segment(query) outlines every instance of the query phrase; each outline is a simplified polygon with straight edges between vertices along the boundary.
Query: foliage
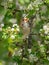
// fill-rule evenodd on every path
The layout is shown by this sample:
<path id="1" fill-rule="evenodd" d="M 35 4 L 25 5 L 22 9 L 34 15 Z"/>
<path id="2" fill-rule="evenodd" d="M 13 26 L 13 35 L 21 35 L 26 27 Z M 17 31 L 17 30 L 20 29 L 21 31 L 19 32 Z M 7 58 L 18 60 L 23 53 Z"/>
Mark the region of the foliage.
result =
<path id="1" fill-rule="evenodd" d="M 49 65 L 49 0 L 0 0 L 0 65 Z"/>

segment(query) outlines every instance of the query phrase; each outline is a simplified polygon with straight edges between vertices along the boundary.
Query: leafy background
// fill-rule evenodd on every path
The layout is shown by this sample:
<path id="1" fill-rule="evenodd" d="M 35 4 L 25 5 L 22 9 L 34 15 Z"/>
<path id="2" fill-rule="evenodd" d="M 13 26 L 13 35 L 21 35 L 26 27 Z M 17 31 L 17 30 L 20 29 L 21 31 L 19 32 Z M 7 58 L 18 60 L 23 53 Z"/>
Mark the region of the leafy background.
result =
<path id="1" fill-rule="evenodd" d="M 49 65 L 49 0 L 0 0 L 0 65 Z M 29 17 L 30 30 L 30 34 L 29 34 L 27 39 L 23 40 L 22 38 L 25 34 L 20 26 L 21 20 L 22 22 L 23 17 L 25 17 L 25 15 L 28 19 Z"/>

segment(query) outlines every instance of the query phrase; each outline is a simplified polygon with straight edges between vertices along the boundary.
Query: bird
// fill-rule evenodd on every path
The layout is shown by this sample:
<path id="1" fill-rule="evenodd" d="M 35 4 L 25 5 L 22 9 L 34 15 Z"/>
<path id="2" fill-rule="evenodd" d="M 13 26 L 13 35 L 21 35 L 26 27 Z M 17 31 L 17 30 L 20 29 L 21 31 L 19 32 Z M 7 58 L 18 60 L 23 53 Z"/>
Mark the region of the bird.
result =
<path id="1" fill-rule="evenodd" d="M 28 38 L 28 36 L 30 32 L 29 22 L 29 18 L 25 17 L 21 20 L 20 27 L 22 28 L 22 32 L 23 34 L 22 39 L 26 40 L 24 39 Z"/>

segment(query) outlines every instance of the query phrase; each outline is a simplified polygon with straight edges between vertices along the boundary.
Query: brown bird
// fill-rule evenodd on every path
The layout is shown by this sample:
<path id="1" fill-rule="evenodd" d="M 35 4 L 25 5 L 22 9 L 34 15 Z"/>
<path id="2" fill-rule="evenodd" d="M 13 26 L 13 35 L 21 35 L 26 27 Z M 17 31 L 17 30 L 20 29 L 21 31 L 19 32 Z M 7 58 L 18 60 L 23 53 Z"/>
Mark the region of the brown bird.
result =
<path id="1" fill-rule="evenodd" d="M 23 33 L 22 39 L 24 39 L 28 38 L 28 36 L 30 32 L 29 21 L 29 19 L 25 17 L 21 20 L 21 21 L 20 25 L 22 29 L 22 33 Z"/>

